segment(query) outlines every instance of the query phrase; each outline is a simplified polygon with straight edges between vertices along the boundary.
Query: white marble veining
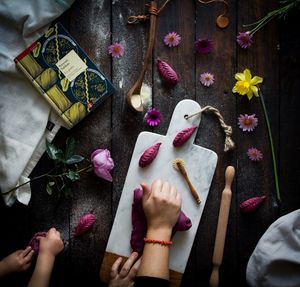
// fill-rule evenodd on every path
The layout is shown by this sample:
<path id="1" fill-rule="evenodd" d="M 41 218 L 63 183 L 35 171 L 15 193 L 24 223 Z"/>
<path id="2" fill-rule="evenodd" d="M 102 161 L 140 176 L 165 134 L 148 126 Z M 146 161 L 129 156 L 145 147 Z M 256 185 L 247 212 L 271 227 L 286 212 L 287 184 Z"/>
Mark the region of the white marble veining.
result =
<path id="1" fill-rule="evenodd" d="M 174 243 L 171 248 L 170 255 L 170 269 L 178 272 L 183 273 L 193 244 L 194 239 L 206 201 L 217 162 L 217 156 L 215 152 L 193 144 L 196 135 L 196 131 L 183 147 L 177 148 L 173 147 L 172 143 L 175 136 L 180 130 L 200 123 L 200 117 L 196 116 L 188 120 L 184 120 L 184 115 L 194 113 L 200 110 L 200 106 L 197 102 L 190 100 L 182 100 L 175 108 L 166 136 L 145 132 L 140 133 L 136 142 L 117 212 L 107 246 L 106 251 L 125 256 L 129 256 L 131 252 L 130 241 L 131 231 L 132 227 L 131 222 L 131 210 L 133 198 L 133 190 L 138 187 L 140 182 L 145 181 L 150 185 L 154 180 L 159 179 L 166 180 L 175 185 L 182 196 L 183 201 L 182 205 L 182 209 L 191 220 L 193 225 L 191 229 L 185 232 L 178 232 L 173 238 Z M 200 205 L 197 205 L 189 190 L 187 185 L 180 173 L 172 167 L 172 160 L 178 157 L 184 159 L 187 172 L 202 201 Z M 138 164 L 139 158 L 145 149 L 158 142 L 162 142 L 158 155 L 151 165 L 145 168 L 140 168 Z"/>

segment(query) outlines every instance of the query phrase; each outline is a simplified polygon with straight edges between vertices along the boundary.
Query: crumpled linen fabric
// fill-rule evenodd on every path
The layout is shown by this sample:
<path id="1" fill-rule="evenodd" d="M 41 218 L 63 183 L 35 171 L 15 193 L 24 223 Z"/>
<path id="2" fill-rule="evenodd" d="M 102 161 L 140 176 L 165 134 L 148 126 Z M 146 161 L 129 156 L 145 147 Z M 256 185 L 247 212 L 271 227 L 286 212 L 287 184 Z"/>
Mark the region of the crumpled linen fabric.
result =
<path id="1" fill-rule="evenodd" d="M 49 104 L 45 101 L 22 72 L 18 70 L 13 60 L 17 56 L 26 48 L 46 32 L 51 22 L 68 9 L 75 0 L 27 0 L 23 1 L 15 0 L 0 0 L 0 113 L 0 188 L 2 193 L 6 192 L 20 184 L 29 180 L 28 176 L 45 150 L 45 139 L 52 140 L 62 124 L 60 120 L 56 115 L 52 114 Z M 15 191 L 3 196 L 5 202 L 9 207 L 17 200 L 24 204 L 28 204 L 31 196 L 30 185 L 28 184 Z M 54 125 L 51 131 L 46 130 L 47 123 L 49 119 Z"/>
<path id="2" fill-rule="evenodd" d="M 246 276 L 248 284 L 253 287 L 300 287 L 300 209 L 299 209 L 281 217 L 270 226 L 259 241 L 248 262 L 246 273 Z"/>

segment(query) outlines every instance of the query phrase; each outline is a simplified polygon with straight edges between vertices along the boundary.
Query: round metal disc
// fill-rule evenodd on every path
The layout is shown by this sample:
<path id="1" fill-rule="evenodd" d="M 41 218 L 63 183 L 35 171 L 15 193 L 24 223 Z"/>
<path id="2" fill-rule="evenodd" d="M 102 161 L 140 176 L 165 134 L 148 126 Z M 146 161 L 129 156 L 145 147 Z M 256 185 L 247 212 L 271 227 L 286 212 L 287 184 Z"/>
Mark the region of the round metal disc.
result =
<path id="1" fill-rule="evenodd" d="M 216 23 L 218 27 L 222 29 L 226 28 L 229 24 L 229 20 L 226 16 L 222 15 L 219 15 L 216 20 Z"/>

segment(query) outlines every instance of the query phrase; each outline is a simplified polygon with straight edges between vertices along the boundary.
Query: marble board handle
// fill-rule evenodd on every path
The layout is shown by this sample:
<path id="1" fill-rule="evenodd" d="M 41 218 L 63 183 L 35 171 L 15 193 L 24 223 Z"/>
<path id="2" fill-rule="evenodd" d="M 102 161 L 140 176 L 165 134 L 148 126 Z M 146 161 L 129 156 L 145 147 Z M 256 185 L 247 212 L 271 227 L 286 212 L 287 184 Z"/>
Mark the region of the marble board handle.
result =
<path id="1" fill-rule="evenodd" d="M 213 258 L 212 263 L 213 261 L 213 268 L 209 283 L 211 287 L 217 287 L 219 284 L 219 268 L 222 262 L 224 247 L 226 235 L 228 219 L 229 215 L 231 200 L 232 194 L 231 187 L 235 173 L 234 167 L 228 166 L 225 172 L 225 187 L 222 193 L 218 222 L 216 235 L 214 249 Z"/>

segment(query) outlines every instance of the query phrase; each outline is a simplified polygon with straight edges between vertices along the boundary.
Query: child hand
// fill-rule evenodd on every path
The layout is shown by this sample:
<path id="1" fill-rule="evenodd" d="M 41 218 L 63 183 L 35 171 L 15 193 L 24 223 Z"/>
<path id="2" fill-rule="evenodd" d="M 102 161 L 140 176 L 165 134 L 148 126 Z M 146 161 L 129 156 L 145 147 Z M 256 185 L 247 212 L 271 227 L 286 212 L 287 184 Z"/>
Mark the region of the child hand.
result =
<path id="1" fill-rule="evenodd" d="M 16 272 L 21 272 L 26 270 L 30 267 L 32 259 L 34 252 L 29 245 L 25 250 L 18 250 L 4 258 L 0 263 L 0 275 L 5 275 Z"/>
<path id="2" fill-rule="evenodd" d="M 161 229 L 171 230 L 175 224 L 179 216 L 181 207 L 181 196 L 177 191 L 175 187 L 171 186 L 168 182 L 162 182 L 161 180 L 157 180 L 152 184 L 151 188 L 146 184 L 142 183 L 143 193 L 143 207 L 147 220 L 148 226 L 148 230 L 152 229 L 156 230 Z"/>
<path id="3" fill-rule="evenodd" d="M 122 262 L 122 257 L 118 258 L 114 263 L 112 266 L 111 273 L 110 275 L 111 279 L 109 283 L 109 287 L 129 287 L 134 286 L 134 280 L 136 276 L 140 264 L 140 260 L 135 261 L 138 257 L 138 253 L 134 251 L 124 264 L 120 272 L 120 266 Z"/>
<path id="4" fill-rule="evenodd" d="M 39 243 L 40 241 L 39 251 L 39 255 L 42 254 L 46 254 L 50 256 L 54 257 L 61 252 L 64 248 L 64 244 L 61 238 L 60 233 L 55 228 L 51 228 L 47 233 L 46 237 L 38 237 Z"/>

